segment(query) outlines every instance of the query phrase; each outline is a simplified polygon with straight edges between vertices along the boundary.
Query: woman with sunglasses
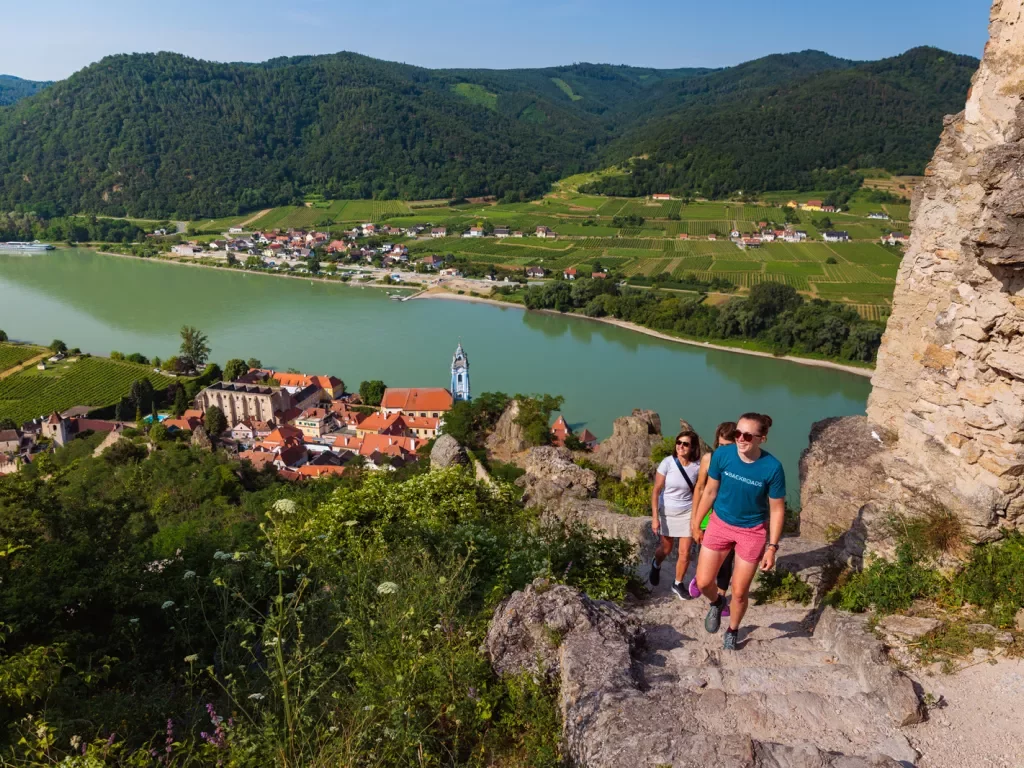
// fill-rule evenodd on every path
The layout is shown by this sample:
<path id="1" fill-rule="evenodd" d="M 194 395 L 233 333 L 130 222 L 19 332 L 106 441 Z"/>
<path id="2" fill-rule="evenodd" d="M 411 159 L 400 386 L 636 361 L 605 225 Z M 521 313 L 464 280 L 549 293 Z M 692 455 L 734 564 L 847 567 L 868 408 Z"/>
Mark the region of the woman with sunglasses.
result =
<path id="1" fill-rule="evenodd" d="M 701 459 L 699 473 L 694 497 L 700 502 L 707 481 L 708 470 L 713 452 L 723 445 L 733 445 L 736 428 L 736 422 L 722 422 L 716 429 L 714 441 L 711 447 L 711 453 L 704 454 Z M 716 582 L 720 591 L 725 592 L 728 588 L 732 577 L 735 552 L 730 550 L 717 574 Z M 713 512 L 709 511 L 702 519 L 696 515 L 691 515 L 691 533 L 695 542 L 700 545 Z M 694 577 L 688 585 L 688 592 L 692 598 L 699 597 L 701 593 Z M 722 612 L 723 618 L 729 615 L 729 609 L 727 605 Z"/>
<path id="2" fill-rule="evenodd" d="M 764 571 L 773 568 L 784 522 L 786 489 L 784 472 L 780 462 L 761 447 L 773 421 L 764 414 L 746 413 L 738 419 L 734 446 L 723 446 L 714 453 L 709 465 L 707 482 L 696 512 L 700 518 L 715 508 L 704 535 L 697 566 L 697 586 L 711 604 L 705 619 L 705 628 L 710 633 L 718 632 L 725 603 L 716 583 L 716 576 L 729 551 L 735 551 L 729 623 L 723 642 L 724 650 L 736 650 L 739 625 L 747 609 L 749 588 L 759 565 Z"/>
<path id="3" fill-rule="evenodd" d="M 690 599 L 683 581 L 689 564 L 691 543 L 691 513 L 694 501 L 694 490 L 698 475 L 701 455 L 699 438 L 694 432 L 687 430 L 679 433 L 675 441 L 674 454 L 662 460 L 657 470 L 651 498 L 652 526 L 653 532 L 661 537 L 651 564 L 650 583 L 655 586 L 659 584 L 661 565 L 678 543 L 675 577 L 671 590 L 680 600 Z"/>

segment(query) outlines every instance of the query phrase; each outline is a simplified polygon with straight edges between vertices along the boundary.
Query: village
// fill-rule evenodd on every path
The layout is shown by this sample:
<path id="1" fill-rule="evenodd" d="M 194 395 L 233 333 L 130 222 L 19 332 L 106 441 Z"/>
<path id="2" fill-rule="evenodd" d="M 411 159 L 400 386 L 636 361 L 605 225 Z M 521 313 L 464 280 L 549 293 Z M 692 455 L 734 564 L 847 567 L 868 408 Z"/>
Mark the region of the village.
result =
<path id="1" fill-rule="evenodd" d="M 275 371 L 256 367 L 232 381 L 218 381 L 202 389 L 181 416 L 159 415 L 157 419 L 171 437 L 179 433 L 194 446 L 223 448 L 258 470 L 273 471 L 285 480 L 298 481 L 330 475 L 340 476 L 352 470 L 393 471 L 421 460 L 444 429 L 445 416 L 458 402 L 471 400 L 469 359 L 460 342 L 451 361 L 451 387 L 386 387 L 378 405 L 368 406 L 358 394 L 346 392 L 345 383 L 336 376 Z M 28 421 L 17 428 L 0 430 L 0 474 L 11 474 L 47 451 L 54 450 L 89 432 L 107 435 L 95 451 L 100 454 L 123 438 L 135 434 L 139 423 L 90 417 L 91 407 L 79 406 Z M 561 414 L 551 427 L 551 444 L 561 447 L 571 435 L 587 448 L 597 447 L 597 438 L 587 429 L 576 435 Z M 217 421 L 224 428 L 218 432 L 209 428 Z M 221 415 L 211 419 L 211 410 Z"/>

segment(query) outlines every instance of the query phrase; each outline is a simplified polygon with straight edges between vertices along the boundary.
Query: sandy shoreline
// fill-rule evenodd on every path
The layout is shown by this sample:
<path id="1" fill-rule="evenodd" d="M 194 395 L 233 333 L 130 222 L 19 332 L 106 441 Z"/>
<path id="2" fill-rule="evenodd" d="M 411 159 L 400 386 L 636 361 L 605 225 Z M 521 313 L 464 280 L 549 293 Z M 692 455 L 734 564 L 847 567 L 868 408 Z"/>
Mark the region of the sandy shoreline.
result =
<path id="1" fill-rule="evenodd" d="M 664 340 L 703 348 L 754 356 L 814 367 L 827 368 L 869 378 L 873 375 L 874 369 L 856 367 L 825 360 L 792 356 L 775 356 L 770 353 L 733 347 L 676 337 L 629 322 L 613 318 L 594 318 L 576 314 L 560 313 L 554 310 L 530 310 L 571 317 L 611 325 Z M 523 305 L 486 298 L 461 295 L 440 291 L 427 291 L 417 296 L 414 300 L 429 299 L 455 300 L 482 303 L 527 311 Z"/>

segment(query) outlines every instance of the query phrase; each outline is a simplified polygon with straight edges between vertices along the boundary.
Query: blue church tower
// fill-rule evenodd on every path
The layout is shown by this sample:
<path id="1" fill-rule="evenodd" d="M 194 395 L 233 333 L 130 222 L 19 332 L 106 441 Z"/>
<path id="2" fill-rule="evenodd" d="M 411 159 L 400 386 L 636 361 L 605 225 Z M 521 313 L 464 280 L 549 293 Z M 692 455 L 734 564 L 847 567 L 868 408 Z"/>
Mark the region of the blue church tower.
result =
<path id="1" fill-rule="evenodd" d="M 460 341 L 454 355 L 451 367 L 452 376 L 451 383 L 451 392 L 455 401 L 469 401 L 471 397 L 469 369 L 469 361 Z"/>

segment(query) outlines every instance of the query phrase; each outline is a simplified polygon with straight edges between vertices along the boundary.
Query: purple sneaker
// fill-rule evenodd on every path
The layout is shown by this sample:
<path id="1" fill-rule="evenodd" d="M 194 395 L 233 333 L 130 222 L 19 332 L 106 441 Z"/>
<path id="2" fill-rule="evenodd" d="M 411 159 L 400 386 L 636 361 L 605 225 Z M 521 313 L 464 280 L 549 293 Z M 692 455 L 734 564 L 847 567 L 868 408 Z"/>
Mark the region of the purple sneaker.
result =
<path id="1" fill-rule="evenodd" d="M 690 581 L 688 588 L 689 595 L 693 598 L 700 597 L 701 593 L 696 584 L 695 578 Z"/>
<path id="2" fill-rule="evenodd" d="M 730 616 L 729 600 L 727 600 L 721 612 L 721 616 L 724 618 Z"/>

